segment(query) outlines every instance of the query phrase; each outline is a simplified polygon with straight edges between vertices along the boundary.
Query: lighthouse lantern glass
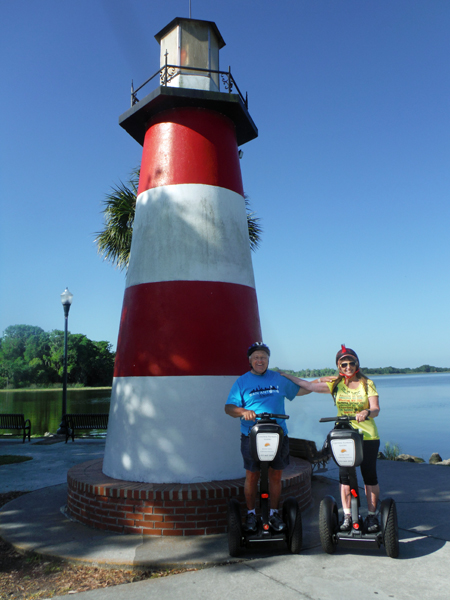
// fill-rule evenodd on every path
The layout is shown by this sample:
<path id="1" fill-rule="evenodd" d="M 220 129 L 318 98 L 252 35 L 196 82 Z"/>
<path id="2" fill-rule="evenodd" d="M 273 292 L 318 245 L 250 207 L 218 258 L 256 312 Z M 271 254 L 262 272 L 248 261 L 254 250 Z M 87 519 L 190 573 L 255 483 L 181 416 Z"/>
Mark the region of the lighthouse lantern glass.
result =
<path id="1" fill-rule="evenodd" d="M 209 69 L 209 55 L 208 30 L 205 26 L 201 26 L 194 22 L 186 22 L 181 28 L 181 45 L 180 62 L 182 66 L 196 67 L 204 69 Z M 190 74 L 206 75 L 201 72 L 185 71 Z"/>
<path id="2" fill-rule="evenodd" d="M 169 73 L 168 86 L 179 87 L 212 91 L 219 91 L 219 77 L 217 73 L 191 70 L 196 67 L 205 70 L 219 70 L 219 41 L 209 22 L 205 22 L 188 19 L 184 19 L 179 23 L 160 40 L 161 47 L 160 64 L 162 68 L 165 64 L 167 51 L 167 64 L 182 67 L 191 67 L 187 69 L 179 69 L 175 72 Z"/>
<path id="3" fill-rule="evenodd" d="M 180 65 L 178 47 L 179 49 L 178 38 L 178 27 L 176 27 L 165 36 L 161 39 L 160 64 L 160 68 L 164 67 L 166 59 L 166 51 L 167 53 L 167 63 L 171 65 Z"/>

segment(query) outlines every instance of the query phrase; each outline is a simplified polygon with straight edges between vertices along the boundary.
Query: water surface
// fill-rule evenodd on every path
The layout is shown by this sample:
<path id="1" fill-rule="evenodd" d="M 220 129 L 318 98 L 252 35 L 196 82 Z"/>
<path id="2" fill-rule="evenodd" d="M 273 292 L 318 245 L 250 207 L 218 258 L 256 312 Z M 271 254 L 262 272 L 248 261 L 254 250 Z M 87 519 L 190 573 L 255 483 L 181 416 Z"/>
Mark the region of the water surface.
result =
<path id="1" fill-rule="evenodd" d="M 376 384 L 380 399 L 380 414 L 376 421 L 380 436 L 382 450 L 386 442 L 399 445 L 402 452 L 418 456 L 428 461 L 433 452 L 437 452 L 444 458 L 450 458 L 450 373 L 377 376 L 370 377 Z M 330 427 L 328 423 L 322 424 L 318 422 L 321 417 L 335 416 L 336 412 L 332 397 L 327 394 L 311 394 L 286 403 L 286 409 L 291 418 L 287 423 L 291 435 L 314 440 L 318 446 L 322 444 Z"/>
<path id="2" fill-rule="evenodd" d="M 0 409 L 2 413 L 23 413 L 26 419 L 31 419 L 31 435 L 43 435 L 47 432 L 56 432 L 61 421 L 62 413 L 62 389 L 56 390 L 3 391 L 0 392 Z M 111 388 L 99 389 L 68 388 L 67 393 L 67 413 L 109 413 Z"/>

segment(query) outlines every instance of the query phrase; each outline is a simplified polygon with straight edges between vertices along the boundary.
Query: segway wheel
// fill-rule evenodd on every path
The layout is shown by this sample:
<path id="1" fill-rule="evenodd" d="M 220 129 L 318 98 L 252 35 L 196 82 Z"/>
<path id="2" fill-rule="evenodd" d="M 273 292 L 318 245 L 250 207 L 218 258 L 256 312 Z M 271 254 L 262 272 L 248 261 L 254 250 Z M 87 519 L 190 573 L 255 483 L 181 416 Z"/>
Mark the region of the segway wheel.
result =
<path id="1" fill-rule="evenodd" d="M 283 520 L 287 526 L 288 532 L 287 543 L 289 551 L 294 554 L 300 553 L 302 546 L 302 520 L 301 513 L 296 498 L 290 497 L 283 504 Z"/>
<path id="2" fill-rule="evenodd" d="M 398 526 L 397 513 L 395 501 L 390 498 L 385 500 L 381 503 L 380 512 L 382 531 L 383 541 L 386 551 L 387 556 L 391 558 L 397 558 L 399 555 L 399 549 Z"/>
<path id="3" fill-rule="evenodd" d="M 336 502 L 332 496 L 327 496 L 320 502 L 319 517 L 319 531 L 322 548 L 327 554 L 333 554 L 336 549 L 337 543 L 335 535 L 338 529 L 338 511 Z"/>
<path id="4" fill-rule="evenodd" d="M 228 532 L 228 544 L 230 556 L 235 557 L 241 553 L 242 543 L 242 525 L 240 507 L 239 502 L 235 499 L 231 499 L 228 504 L 227 518 Z"/>

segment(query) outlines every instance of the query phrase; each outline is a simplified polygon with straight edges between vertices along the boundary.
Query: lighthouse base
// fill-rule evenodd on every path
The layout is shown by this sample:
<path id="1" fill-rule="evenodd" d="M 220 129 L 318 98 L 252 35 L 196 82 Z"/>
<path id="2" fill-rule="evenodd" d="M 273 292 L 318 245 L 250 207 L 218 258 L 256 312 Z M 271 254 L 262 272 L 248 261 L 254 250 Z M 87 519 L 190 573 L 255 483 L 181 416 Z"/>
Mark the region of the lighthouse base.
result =
<path id="1" fill-rule="evenodd" d="M 232 497 L 238 498 L 244 508 L 244 478 L 238 479 L 189 484 L 137 483 L 109 478 L 102 471 L 103 459 L 96 459 L 78 465 L 68 470 L 68 490 L 67 511 L 73 519 L 94 528 L 118 533 L 160 536 L 208 535 L 226 533 L 226 517 L 228 500 Z M 281 502 L 291 496 L 296 498 L 302 511 L 311 503 L 311 466 L 308 462 L 291 457 L 291 464 L 283 473 Z"/>

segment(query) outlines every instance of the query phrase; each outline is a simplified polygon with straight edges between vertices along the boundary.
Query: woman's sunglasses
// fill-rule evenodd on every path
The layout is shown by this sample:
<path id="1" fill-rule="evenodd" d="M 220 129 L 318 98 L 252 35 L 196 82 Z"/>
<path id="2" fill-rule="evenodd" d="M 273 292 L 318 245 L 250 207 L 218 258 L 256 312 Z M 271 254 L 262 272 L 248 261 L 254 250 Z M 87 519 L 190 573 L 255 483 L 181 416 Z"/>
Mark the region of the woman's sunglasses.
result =
<path id="1" fill-rule="evenodd" d="M 353 362 L 348 362 L 340 363 L 340 366 L 341 368 L 354 367 L 356 366 L 356 362 L 351 361 Z"/>

